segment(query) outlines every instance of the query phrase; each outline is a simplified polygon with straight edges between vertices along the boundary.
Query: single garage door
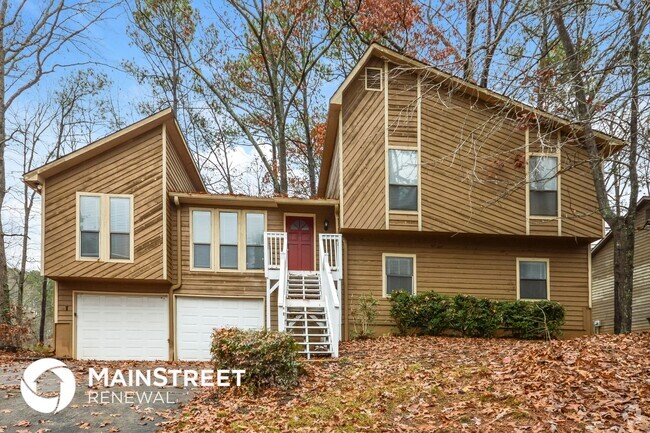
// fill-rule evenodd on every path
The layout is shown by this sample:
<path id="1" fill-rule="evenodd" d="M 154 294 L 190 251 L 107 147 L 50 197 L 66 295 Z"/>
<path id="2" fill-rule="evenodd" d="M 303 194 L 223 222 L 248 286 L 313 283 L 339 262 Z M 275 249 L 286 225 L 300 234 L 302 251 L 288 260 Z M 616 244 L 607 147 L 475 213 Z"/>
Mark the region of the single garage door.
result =
<path id="1" fill-rule="evenodd" d="M 211 334 L 215 328 L 235 327 L 245 329 L 262 329 L 264 325 L 264 302 L 260 299 L 214 298 L 201 297 L 184 297 L 180 296 L 176 298 L 177 344 L 177 353 L 180 360 L 210 360 Z"/>
<path id="2" fill-rule="evenodd" d="M 169 359 L 168 342 L 169 327 L 168 320 L 168 296 L 76 294 L 76 357 L 81 359 L 118 360 L 165 360 Z"/>

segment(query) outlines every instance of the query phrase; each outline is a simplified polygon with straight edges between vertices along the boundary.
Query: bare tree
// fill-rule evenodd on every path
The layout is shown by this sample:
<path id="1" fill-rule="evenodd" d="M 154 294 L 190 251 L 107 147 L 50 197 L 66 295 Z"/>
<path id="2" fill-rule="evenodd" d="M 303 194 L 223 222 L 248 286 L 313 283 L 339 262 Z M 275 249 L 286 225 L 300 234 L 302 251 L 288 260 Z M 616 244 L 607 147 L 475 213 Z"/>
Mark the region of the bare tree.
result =
<path id="1" fill-rule="evenodd" d="M 38 9 L 35 14 L 31 4 L 24 0 L 13 2 L 2 0 L 0 6 L 0 209 L 4 202 L 7 188 L 6 179 L 5 148 L 13 132 L 7 130 L 7 113 L 10 107 L 27 91 L 36 85 L 44 77 L 63 67 L 79 64 L 79 60 L 66 61 L 61 55 L 62 51 L 69 48 L 81 53 L 87 46 L 84 37 L 89 28 L 104 17 L 108 9 L 102 2 L 87 0 L 74 1 L 58 0 L 47 0 L 38 3 Z M 0 294 L 0 320 L 4 320 L 4 313 L 9 306 L 7 279 L 7 262 L 4 230 L 0 230 Z M 0 227 L 2 227 L 2 216 L 0 212 Z"/>

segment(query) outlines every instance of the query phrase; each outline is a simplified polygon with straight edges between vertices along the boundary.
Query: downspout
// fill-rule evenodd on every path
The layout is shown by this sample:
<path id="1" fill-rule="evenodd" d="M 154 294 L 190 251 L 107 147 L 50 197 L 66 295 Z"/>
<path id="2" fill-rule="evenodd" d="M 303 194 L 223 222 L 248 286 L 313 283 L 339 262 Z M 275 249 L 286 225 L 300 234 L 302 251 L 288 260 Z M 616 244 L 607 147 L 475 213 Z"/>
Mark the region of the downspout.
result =
<path id="1" fill-rule="evenodd" d="M 174 204 L 176 208 L 176 223 L 177 235 L 176 239 L 177 259 L 177 282 L 170 287 L 169 292 L 169 320 L 170 328 L 169 332 L 170 338 L 170 349 L 171 353 L 170 360 L 176 360 L 175 339 L 174 295 L 174 292 L 182 287 L 182 235 L 181 212 L 180 202 L 178 197 L 174 197 Z"/>

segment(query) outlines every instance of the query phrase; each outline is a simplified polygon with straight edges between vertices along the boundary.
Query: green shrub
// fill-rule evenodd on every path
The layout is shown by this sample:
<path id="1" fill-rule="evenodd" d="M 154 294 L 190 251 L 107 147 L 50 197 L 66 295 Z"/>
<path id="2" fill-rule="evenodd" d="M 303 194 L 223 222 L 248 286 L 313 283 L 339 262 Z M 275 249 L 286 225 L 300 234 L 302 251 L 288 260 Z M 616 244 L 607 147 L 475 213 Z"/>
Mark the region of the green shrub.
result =
<path id="1" fill-rule="evenodd" d="M 352 321 L 353 325 L 352 338 L 365 339 L 372 337 L 373 332 L 371 327 L 375 322 L 377 315 L 377 310 L 378 300 L 371 294 L 366 295 L 362 295 L 359 297 L 357 307 L 352 312 Z"/>
<path id="2" fill-rule="evenodd" d="M 499 317 L 495 303 L 487 299 L 460 294 L 454 296 L 450 316 L 450 328 L 458 332 L 463 336 L 474 337 L 492 337 L 500 325 Z"/>
<path id="3" fill-rule="evenodd" d="M 499 328 L 510 331 L 514 337 L 526 339 L 538 339 L 557 338 L 561 333 L 560 329 L 564 322 L 564 308 L 559 303 L 552 301 L 495 301 L 466 295 L 446 296 L 431 292 L 414 295 L 399 291 L 391 294 L 391 314 L 401 335 L 416 334 L 439 335 L 447 331 L 454 331 L 464 336 L 477 337 L 492 337 Z"/>
<path id="4" fill-rule="evenodd" d="M 211 352 L 215 370 L 224 369 L 241 369 L 245 370 L 242 380 L 242 386 L 251 391 L 256 392 L 266 388 L 275 387 L 287 389 L 297 384 L 299 376 L 305 371 L 298 360 L 299 346 L 290 334 L 273 331 L 263 331 L 245 330 L 226 328 L 213 331 Z"/>
<path id="5" fill-rule="evenodd" d="M 502 301 L 498 303 L 498 307 L 502 322 L 502 327 L 511 331 L 513 336 L 517 338 L 528 339 L 547 339 L 556 338 L 561 335 L 561 327 L 564 323 L 565 313 L 564 307 L 559 303 L 552 301 L 527 301 L 518 300 L 514 301 Z"/>

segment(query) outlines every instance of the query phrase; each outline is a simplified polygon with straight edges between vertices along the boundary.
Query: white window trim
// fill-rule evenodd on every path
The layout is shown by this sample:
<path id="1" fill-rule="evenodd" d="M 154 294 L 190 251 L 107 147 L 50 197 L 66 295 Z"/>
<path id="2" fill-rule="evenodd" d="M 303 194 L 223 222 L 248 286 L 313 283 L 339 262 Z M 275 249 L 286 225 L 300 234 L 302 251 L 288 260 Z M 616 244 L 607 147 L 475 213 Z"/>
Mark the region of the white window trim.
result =
<path id="1" fill-rule="evenodd" d="M 520 262 L 541 262 L 546 263 L 546 270 L 547 296 L 545 300 L 551 300 L 550 287 L 551 289 L 550 279 L 550 259 L 546 258 L 536 258 L 516 257 L 516 290 L 517 300 L 530 301 L 535 302 L 540 301 L 545 299 L 528 299 L 526 298 L 522 299 L 520 295 Z"/>
<path id="2" fill-rule="evenodd" d="M 561 220 L 561 174 L 561 149 L 556 152 L 549 153 L 541 152 L 528 152 L 526 156 L 526 201 L 527 218 L 530 220 Z M 531 157 L 551 157 L 557 159 L 557 205 L 556 216 L 531 215 L 530 210 L 530 193 L 531 189 L 530 168 L 529 166 Z"/>
<path id="3" fill-rule="evenodd" d="M 379 67 L 366 67 L 365 69 L 364 80 L 364 84 L 365 90 L 371 91 L 375 91 L 379 92 L 383 91 L 383 68 Z M 368 70 L 379 71 L 379 73 L 380 81 L 379 79 L 380 86 L 378 89 L 374 88 L 369 88 L 368 85 Z"/>
<path id="4" fill-rule="evenodd" d="M 134 196 L 131 194 L 112 194 L 85 192 L 76 192 L 76 216 L 75 220 L 76 238 L 76 261 L 102 262 L 111 263 L 134 263 Z M 118 259 L 110 258 L 110 198 L 128 198 L 130 201 L 130 229 L 129 236 L 130 246 L 129 251 L 130 259 Z M 99 258 L 81 256 L 80 215 L 80 200 L 81 196 L 100 197 L 100 221 L 99 244 Z"/>
<path id="5" fill-rule="evenodd" d="M 417 267 L 416 254 L 389 253 L 382 253 L 382 298 L 387 298 L 391 297 L 387 293 L 386 259 L 389 257 L 397 257 L 412 258 L 413 262 L 413 286 L 412 295 L 417 295 Z"/>
<path id="6" fill-rule="evenodd" d="M 214 210 L 206 208 L 189 207 L 189 224 L 190 230 L 189 234 L 190 256 L 190 271 L 195 272 L 212 272 L 214 269 L 215 260 L 214 247 L 216 238 L 216 234 L 214 228 L 215 221 Z M 194 250 L 193 227 L 193 211 L 201 211 L 210 213 L 211 230 L 210 235 L 210 268 L 198 268 L 194 267 Z"/>
<path id="7" fill-rule="evenodd" d="M 264 269 L 246 269 L 246 215 L 250 213 L 264 215 L 264 232 L 268 231 L 268 216 L 266 210 L 248 210 L 221 208 L 213 208 L 191 207 L 188 215 L 190 226 L 189 236 L 190 254 L 190 272 L 242 273 L 257 274 L 264 273 Z M 211 212 L 211 220 L 212 224 L 211 229 L 211 263 L 210 268 L 195 268 L 193 258 L 193 240 L 192 213 L 194 210 Z M 236 213 L 238 220 L 237 234 L 238 244 L 238 268 L 220 268 L 220 212 Z"/>

